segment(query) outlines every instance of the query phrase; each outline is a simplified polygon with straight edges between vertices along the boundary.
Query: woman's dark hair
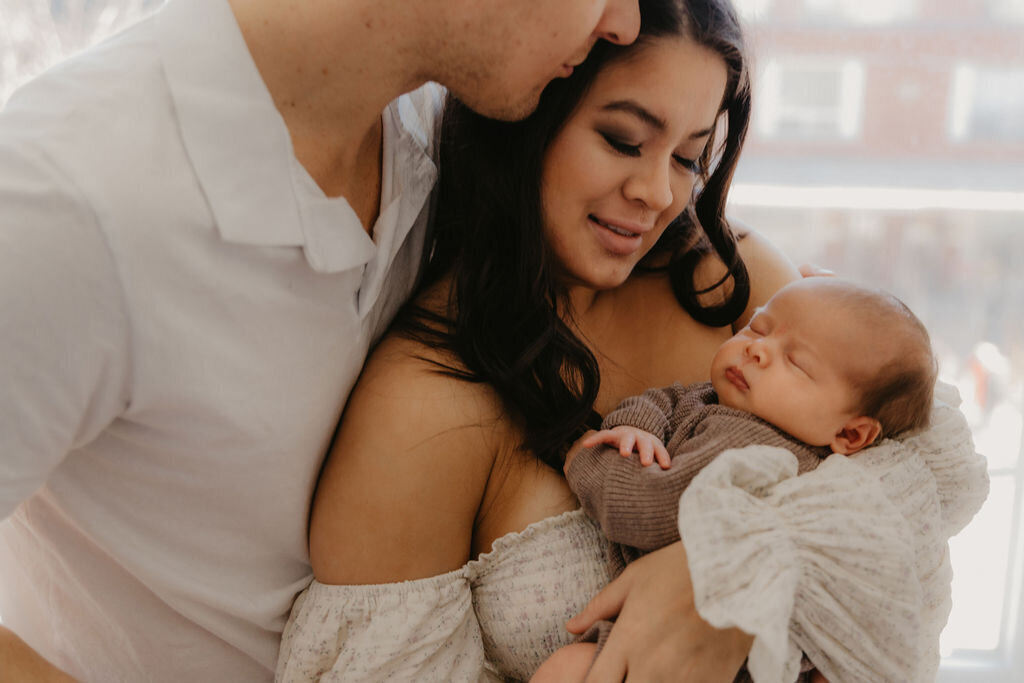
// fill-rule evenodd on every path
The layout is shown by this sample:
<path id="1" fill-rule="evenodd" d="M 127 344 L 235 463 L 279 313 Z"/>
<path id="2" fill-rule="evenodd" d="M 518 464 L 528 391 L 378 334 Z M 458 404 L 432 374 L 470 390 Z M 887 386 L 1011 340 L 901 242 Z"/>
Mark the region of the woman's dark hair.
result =
<path id="1" fill-rule="evenodd" d="M 422 283 L 424 289 L 450 273 L 452 285 L 447 310 L 440 314 L 413 302 L 397 318 L 396 331 L 451 354 L 458 362 L 443 366 L 442 371 L 468 381 L 488 383 L 498 393 L 511 417 L 521 423 L 525 447 L 550 466 L 560 469 L 567 445 L 590 419 L 600 380 L 596 358 L 565 322 L 565 289 L 556 278 L 543 234 L 540 178 L 547 149 L 604 65 L 628 56 L 658 37 L 684 36 L 722 56 L 729 77 L 721 108 L 728 131 L 724 143 L 716 146 L 714 133 L 701 158 L 701 171 L 689 207 L 669 227 L 637 268 L 667 270 L 675 295 L 683 308 L 698 321 L 715 326 L 729 325 L 744 311 L 750 294 L 747 273 L 724 215 L 726 197 L 749 123 L 750 95 L 748 69 L 740 26 L 729 0 L 640 0 L 642 20 L 639 41 L 625 48 L 600 41 L 570 78 L 551 82 L 533 114 L 521 122 L 487 120 L 450 97 L 442 123 L 440 193 L 430 261 Z M 714 287 L 697 290 L 694 271 L 705 254 L 714 251 L 729 270 Z M 704 306 L 699 296 L 722 286 L 732 276 L 732 288 L 722 304 Z"/>

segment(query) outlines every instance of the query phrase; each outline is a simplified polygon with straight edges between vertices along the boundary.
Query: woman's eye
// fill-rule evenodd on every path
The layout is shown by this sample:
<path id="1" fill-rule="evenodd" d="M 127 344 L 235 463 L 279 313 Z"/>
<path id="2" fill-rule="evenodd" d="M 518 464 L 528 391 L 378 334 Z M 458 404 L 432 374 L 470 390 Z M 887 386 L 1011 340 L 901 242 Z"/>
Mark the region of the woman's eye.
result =
<path id="1" fill-rule="evenodd" d="M 606 142 L 618 153 L 628 156 L 640 156 L 640 145 L 636 145 L 628 143 L 612 135 L 605 133 L 600 133 Z"/>
<path id="2" fill-rule="evenodd" d="M 699 161 L 678 155 L 673 155 L 673 158 L 677 163 L 688 171 L 695 174 L 700 174 L 701 166 Z"/>

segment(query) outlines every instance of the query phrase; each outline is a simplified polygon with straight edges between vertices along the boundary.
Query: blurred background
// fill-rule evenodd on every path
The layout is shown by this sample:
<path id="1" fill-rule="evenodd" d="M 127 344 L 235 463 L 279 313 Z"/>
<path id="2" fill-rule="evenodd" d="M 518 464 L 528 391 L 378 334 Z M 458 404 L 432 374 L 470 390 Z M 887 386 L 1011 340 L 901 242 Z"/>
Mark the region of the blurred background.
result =
<path id="1" fill-rule="evenodd" d="M 903 299 L 928 326 L 940 363 L 942 379 L 958 386 L 978 450 L 988 458 L 992 486 L 988 501 L 970 526 L 951 542 L 955 604 L 942 641 L 944 656 L 941 681 L 1024 681 L 1024 604 L 1021 594 L 1024 559 L 1022 429 L 1022 389 L 1024 374 L 1024 0 L 733 0 L 744 17 L 756 63 L 754 120 L 731 196 L 731 215 L 768 235 L 798 263 L 817 263 L 851 278 L 885 288 Z"/>
<path id="2" fill-rule="evenodd" d="M 733 0 L 745 21 L 755 61 L 755 118 L 731 197 L 731 215 L 768 235 L 798 263 L 817 263 L 848 277 L 891 290 L 915 310 L 930 329 L 944 380 L 958 386 L 980 452 L 988 457 L 992 486 L 988 501 L 973 523 L 951 543 L 954 572 L 954 609 L 942 639 L 944 658 L 939 681 L 1024 681 L 1024 525 L 1022 435 L 1024 400 L 1024 0 Z M 0 0 L 0 108 L 18 85 L 60 59 L 85 48 L 155 10 L 164 0 Z"/>

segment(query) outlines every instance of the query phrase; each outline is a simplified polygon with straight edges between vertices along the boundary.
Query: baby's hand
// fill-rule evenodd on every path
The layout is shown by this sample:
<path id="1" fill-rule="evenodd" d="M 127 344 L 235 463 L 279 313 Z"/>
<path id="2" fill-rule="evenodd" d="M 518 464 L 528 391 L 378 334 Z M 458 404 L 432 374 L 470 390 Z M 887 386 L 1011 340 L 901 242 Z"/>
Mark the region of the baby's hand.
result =
<path id="1" fill-rule="evenodd" d="M 621 425 L 608 430 L 603 430 L 586 435 L 579 443 L 585 447 L 592 447 L 601 444 L 607 444 L 618 448 L 620 454 L 625 457 L 630 456 L 634 451 L 638 452 L 640 464 L 645 467 L 651 465 L 656 460 L 662 469 L 669 469 L 671 462 L 670 457 L 661 440 L 653 434 L 637 428 L 625 425 Z"/>

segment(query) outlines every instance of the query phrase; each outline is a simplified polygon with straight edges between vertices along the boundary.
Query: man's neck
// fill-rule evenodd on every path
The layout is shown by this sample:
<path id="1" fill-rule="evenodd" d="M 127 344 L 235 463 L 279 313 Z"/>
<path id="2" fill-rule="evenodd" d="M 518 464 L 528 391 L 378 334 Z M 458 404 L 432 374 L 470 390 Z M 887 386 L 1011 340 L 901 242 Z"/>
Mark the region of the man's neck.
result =
<path id="1" fill-rule="evenodd" d="M 391 8 L 391 0 L 348 0 L 293 2 L 285 0 L 229 0 L 255 63 L 291 135 L 296 157 L 328 196 L 347 196 L 368 229 L 367 218 L 375 217 L 380 175 L 381 114 L 389 102 L 404 92 L 414 89 L 425 81 L 415 64 L 418 45 L 413 40 L 406 14 Z M 377 197 L 360 196 L 373 191 L 370 186 L 377 188 Z M 372 184 L 366 176 L 376 175 Z M 366 215 L 371 205 L 373 216 Z"/>

